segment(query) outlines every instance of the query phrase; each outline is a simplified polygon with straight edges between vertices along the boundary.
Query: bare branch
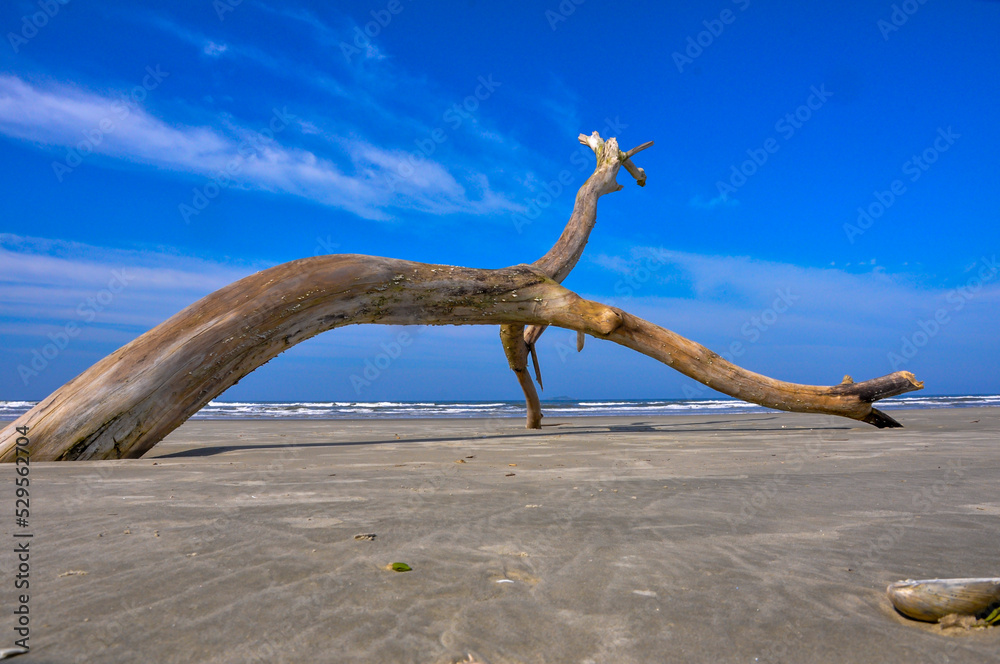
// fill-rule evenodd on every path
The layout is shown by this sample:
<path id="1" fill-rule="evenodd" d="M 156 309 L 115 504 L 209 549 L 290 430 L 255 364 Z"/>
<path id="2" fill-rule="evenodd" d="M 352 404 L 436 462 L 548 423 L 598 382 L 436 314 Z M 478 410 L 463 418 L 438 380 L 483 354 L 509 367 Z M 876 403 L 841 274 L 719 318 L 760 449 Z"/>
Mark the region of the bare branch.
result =
<path id="1" fill-rule="evenodd" d="M 855 384 L 848 376 L 841 384 L 829 387 L 790 384 L 742 369 L 697 343 L 617 309 L 583 299 L 560 285 L 581 255 L 596 218 L 596 198 L 621 188 L 614 180 L 619 168 L 648 143 L 623 154 L 614 138 L 603 141 L 597 133 L 580 138 L 596 152 L 597 168 L 578 193 L 573 215 L 555 246 L 533 265 L 519 265 L 498 270 L 481 270 L 358 255 L 321 256 L 294 261 L 257 273 L 210 294 L 92 366 L 0 432 L 0 461 L 14 461 L 19 428 L 30 430 L 29 452 L 33 461 L 138 457 L 214 398 L 250 372 L 297 343 L 335 327 L 361 323 L 406 324 L 500 325 L 503 348 L 526 396 L 529 427 L 540 427 L 541 409 L 526 367 L 528 354 L 534 356 L 534 344 L 548 324 L 578 332 L 578 351 L 584 334 L 618 343 L 643 353 L 727 395 L 780 410 L 841 415 L 880 427 L 900 425 L 871 406 L 875 401 L 924 387 L 907 371 Z"/>
<path id="2" fill-rule="evenodd" d="M 654 145 L 654 141 L 648 141 L 624 153 L 626 159 L 630 158 L 636 154 Z"/>

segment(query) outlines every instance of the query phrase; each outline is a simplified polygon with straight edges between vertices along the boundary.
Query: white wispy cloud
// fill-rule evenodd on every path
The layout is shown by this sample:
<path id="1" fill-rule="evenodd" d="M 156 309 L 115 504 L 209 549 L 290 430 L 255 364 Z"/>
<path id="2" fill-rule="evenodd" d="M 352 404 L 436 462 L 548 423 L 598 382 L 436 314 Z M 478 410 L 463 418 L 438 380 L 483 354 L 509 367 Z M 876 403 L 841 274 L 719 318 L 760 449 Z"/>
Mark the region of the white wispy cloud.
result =
<path id="1" fill-rule="evenodd" d="M 993 256 L 978 260 L 956 275 L 952 289 L 927 289 L 914 284 L 904 275 L 878 270 L 858 274 L 830 268 L 809 268 L 742 257 L 712 256 L 642 247 L 624 257 L 598 256 L 613 276 L 605 286 L 583 296 L 617 306 L 727 354 L 738 344 L 737 363 L 779 378 L 814 383 L 837 382 L 845 371 L 853 373 L 859 380 L 902 368 L 913 370 L 936 393 L 954 384 L 953 365 L 941 358 L 958 358 L 970 367 L 995 364 L 994 339 L 1000 302 L 1000 271 Z M 169 250 L 118 249 L 54 240 L 0 234 L 0 332 L 5 338 L 0 363 L 12 369 L 0 378 L 0 388 L 19 398 L 29 393 L 37 399 L 119 345 L 124 344 L 205 295 L 270 264 L 224 262 L 180 255 Z M 543 345 L 543 358 L 569 387 L 586 381 L 601 367 L 640 372 L 663 371 L 666 384 L 676 379 L 664 367 L 593 341 L 578 361 L 573 339 L 554 329 Z M 365 359 L 380 351 L 379 342 L 399 333 L 381 328 L 352 326 L 313 340 L 294 357 L 322 359 L 343 384 Z M 454 357 L 456 342 L 463 346 L 463 355 L 489 359 L 496 353 L 495 330 L 448 328 L 422 339 L 414 357 L 446 362 Z M 77 341 L 26 387 L 13 369 L 71 323 L 82 329 Z M 902 339 L 919 340 L 919 353 L 896 366 L 889 357 L 903 355 Z M 930 338 L 920 339 L 941 309 L 948 315 Z M 686 279 L 690 290 L 680 295 L 670 294 L 672 281 Z M 498 354 L 494 377 L 498 382 L 510 379 Z M 615 292 L 617 283 L 630 284 L 631 293 Z"/>
<path id="2" fill-rule="evenodd" d="M 347 18 L 343 22 L 344 27 L 340 29 L 332 27 L 310 10 L 299 7 L 273 7 L 263 3 L 255 3 L 255 8 L 307 26 L 311 34 L 323 48 L 337 48 L 339 53 L 349 60 L 354 57 L 359 57 L 365 60 L 379 61 L 387 59 L 388 55 L 379 48 L 377 41 L 368 36 L 356 22 Z"/>
<path id="3" fill-rule="evenodd" d="M 837 382 L 843 373 L 851 373 L 860 380 L 902 369 L 913 370 L 933 394 L 962 389 L 957 367 L 983 382 L 987 374 L 980 367 L 996 364 L 994 332 L 1000 320 L 1000 269 L 992 253 L 955 272 L 948 287 L 926 287 L 908 274 L 868 264 L 866 271 L 853 272 L 832 268 L 807 267 L 737 256 L 720 256 L 671 251 L 655 247 L 636 247 L 624 256 L 597 255 L 590 261 L 612 274 L 604 289 L 586 296 L 619 307 L 701 343 L 741 365 L 784 380 L 823 384 Z"/>
<path id="4" fill-rule="evenodd" d="M 589 134 L 591 132 L 578 129 L 581 125 L 581 121 L 579 109 L 582 103 L 580 95 L 560 78 L 554 74 L 550 74 L 548 94 L 538 100 L 539 107 L 557 126 L 569 132 L 585 133 Z"/>
<path id="5" fill-rule="evenodd" d="M 0 283 L 4 284 L 0 298 L 0 320 L 18 321 L 6 325 L 5 333 L 30 337 L 40 330 L 87 318 L 99 318 L 102 324 L 122 326 L 135 330 L 143 330 L 153 326 L 206 294 L 261 269 L 263 265 L 230 265 L 163 252 L 114 249 L 56 240 L 0 234 Z"/>
<path id="6" fill-rule="evenodd" d="M 668 303 L 693 302 L 718 308 L 717 314 L 728 309 L 738 318 L 766 309 L 783 294 L 795 302 L 787 309 L 804 325 L 817 329 L 827 326 L 831 329 L 853 328 L 855 332 L 906 329 L 918 319 L 932 317 L 940 308 L 958 313 L 965 309 L 984 309 L 1000 300 L 1000 270 L 994 269 L 995 258 L 984 257 L 954 275 L 948 288 L 922 286 L 904 272 L 892 272 L 882 266 L 868 265 L 866 271 L 852 272 L 834 268 L 811 267 L 768 261 L 742 256 L 716 256 L 673 251 L 655 247 L 636 247 L 626 256 L 598 255 L 591 261 L 615 274 L 619 300 L 627 309 L 630 303 L 658 308 Z"/>
<path id="7" fill-rule="evenodd" d="M 735 207 L 739 205 L 738 199 L 725 199 L 720 195 L 707 200 L 702 195 L 695 195 L 688 202 L 689 207 L 702 210 L 713 210 L 718 208 Z"/>
<path id="8" fill-rule="evenodd" d="M 264 47 L 247 35 L 242 39 L 227 32 L 224 56 L 265 70 L 271 76 L 293 82 L 298 87 L 311 89 L 332 98 L 340 112 L 329 116 L 329 105 L 309 103 L 308 117 L 297 120 L 302 136 L 320 137 L 349 156 L 360 174 L 369 174 L 379 186 L 368 194 L 388 196 L 383 208 L 396 207 L 440 214 L 462 213 L 483 214 L 523 211 L 524 205 L 515 201 L 524 195 L 516 185 L 518 174 L 547 161 L 498 128 L 488 113 L 453 110 L 472 95 L 493 94 L 493 87 L 484 88 L 482 81 L 495 82 L 489 71 L 469 81 L 469 87 L 453 95 L 440 90 L 424 74 L 415 75 L 388 55 L 375 39 L 368 37 L 349 13 L 330 20 L 304 8 L 285 7 L 277 8 L 258 2 L 250 6 L 286 23 L 313 44 L 314 50 L 299 48 L 293 53 L 282 52 L 280 43 Z M 213 44 L 223 42 L 222 37 L 195 32 L 161 15 L 140 13 L 137 19 L 205 52 Z M 447 140 L 458 131 L 477 138 L 475 155 L 457 153 L 451 140 L 444 150 L 447 156 L 414 150 L 415 140 L 426 140 L 437 132 Z M 507 195 L 488 181 L 489 164 L 503 161 L 504 184 L 512 190 Z M 579 99 L 560 83 L 555 97 Z M 379 144 L 369 134 L 383 136 L 387 142 Z M 521 163 L 511 163 L 510 155 L 517 155 Z M 478 95 L 474 103 L 489 104 Z M 494 85 L 507 93 L 502 81 Z M 571 103 L 561 110 L 572 113 Z M 547 107 L 548 102 L 533 100 L 541 106 Z M 380 213 L 362 215 L 383 218 Z M 410 174 L 418 164 L 420 173 Z"/>
<path id="9" fill-rule="evenodd" d="M 445 214 L 458 212 L 491 213 L 520 209 L 516 204 L 486 188 L 478 198 L 469 198 L 467 191 L 442 164 L 418 154 L 382 149 L 358 139 L 344 140 L 346 154 L 320 155 L 305 149 L 284 145 L 281 137 L 252 145 L 239 138 L 258 134 L 252 128 L 175 125 L 153 115 L 138 105 L 65 85 L 36 86 L 16 76 L 0 75 L 0 133 L 38 144 L 159 167 L 186 174 L 214 178 L 229 170 L 228 178 L 238 187 L 290 194 L 355 213 L 367 219 L 388 219 L 388 208 L 413 209 Z M 290 125 L 295 132 L 298 119 L 284 108 L 275 113 L 280 132 Z M 339 158 L 354 167 L 349 173 L 335 160 Z M 472 185 L 482 181 L 472 177 Z"/>
<path id="10" fill-rule="evenodd" d="M 209 128 L 199 127 L 175 128 L 146 113 L 123 95 L 117 98 L 101 96 L 66 86 L 53 86 L 47 89 L 36 87 L 15 76 L 0 74 L 0 131 L 9 136 L 55 147 L 73 148 L 82 155 L 92 152 L 161 165 L 185 165 L 208 161 L 214 168 L 220 163 L 217 156 L 225 151 L 228 142 Z"/>
<path id="11" fill-rule="evenodd" d="M 203 47 L 203 52 L 207 55 L 215 57 L 220 56 L 228 50 L 228 46 L 225 44 L 219 44 L 212 41 L 207 41 Z"/>
<path id="12" fill-rule="evenodd" d="M 123 344 L 162 322 L 204 296 L 255 272 L 272 267 L 272 262 L 230 262 L 187 256 L 165 249 L 138 250 L 104 247 L 53 239 L 0 234 L 0 331 L 7 339 L 4 351 L 35 347 L 48 341 L 48 334 L 61 330 L 71 323 L 85 329 L 89 342 Z M 311 345 L 330 347 L 368 351 L 379 348 L 371 339 L 372 330 L 352 326 Z M 4 352 L 0 352 L 0 365 L 10 364 L 2 361 Z"/>
<path id="13" fill-rule="evenodd" d="M 186 256 L 164 249 L 141 250 L 109 248 L 59 240 L 0 234 L 0 333 L 5 341 L 0 347 L 0 399 L 39 399 L 90 365 L 210 293 L 271 264 L 225 262 Z M 334 334 L 322 335 L 295 349 L 291 369 L 283 368 L 287 359 L 270 363 L 268 373 L 282 376 L 278 383 L 296 383 L 302 367 L 293 362 L 328 362 L 331 379 L 347 395 L 351 370 L 364 371 L 364 359 L 380 350 L 378 343 L 390 335 L 383 326 L 377 334 L 364 326 L 351 326 Z M 337 368 L 337 358 L 348 367 L 347 371 Z"/>
<path id="14" fill-rule="evenodd" d="M 379 98 L 379 92 L 388 93 L 391 100 L 399 96 L 412 97 L 414 93 L 425 93 L 425 82 L 410 76 L 399 68 L 393 67 L 387 57 L 372 43 L 362 51 L 372 57 L 354 57 L 355 64 L 361 63 L 365 66 L 351 66 L 351 61 L 341 53 L 340 43 L 353 44 L 350 28 L 333 29 L 307 9 L 275 8 L 256 2 L 255 7 L 283 20 L 294 22 L 298 26 L 304 23 L 309 27 L 308 34 L 315 39 L 319 55 L 319 67 L 313 65 L 301 43 L 295 42 L 296 51 L 285 53 L 275 50 L 275 44 L 260 47 L 255 40 L 242 40 L 231 36 L 225 39 L 225 57 L 262 68 L 275 78 L 293 80 L 297 85 L 310 88 L 346 102 L 384 123 L 411 127 L 414 132 L 428 129 L 413 118 L 401 115 L 389 104 Z M 210 44 L 223 41 L 221 37 L 211 36 L 192 30 L 158 14 L 138 13 L 137 19 L 205 53 Z M 353 22 L 345 19 L 345 26 L 355 26 Z"/>
<path id="15" fill-rule="evenodd" d="M 203 54 L 213 57 L 218 57 L 232 50 L 229 44 L 220 39 L 214 39 L 200 32 L 184 27 L 165 17 L 154 13 L 140 13 L 141 20 L 176 37 L 200 50 Z M 255 52 L 259 56 L 263 56 L 263 53 Z"/>

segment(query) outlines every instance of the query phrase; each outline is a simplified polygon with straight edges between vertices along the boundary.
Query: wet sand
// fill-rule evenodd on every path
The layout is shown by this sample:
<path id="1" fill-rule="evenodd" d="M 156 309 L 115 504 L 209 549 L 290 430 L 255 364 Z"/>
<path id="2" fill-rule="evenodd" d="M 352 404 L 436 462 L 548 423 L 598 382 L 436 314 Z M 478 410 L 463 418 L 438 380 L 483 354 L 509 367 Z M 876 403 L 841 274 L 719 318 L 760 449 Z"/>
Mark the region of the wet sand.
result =
<path id="1" fill-rule="evenodd" d="M 888 583 L 905 578 L 1000 576 L 1000 408 L 891 411 L 907 428 L 882 431 L 844 419 L 794 414 L 711 415 L 646 418 L 546 418 L 542 432 L 525 431 L 521 420 L 196 421 L 186 423 L 139 461 L 32 464 L 31 652 L 17 662 L 308 662 L 449 663 L 469 659 L 487 664 L 553 662 L 607 663 L 650 662 L 983 662 L 1000 660 L 1000 628 L 962 632 L 907 620 L 894 612 L 883 592 Z M 1 648 L 13 645 L 13 546 L 7 546 Z M 13 468 L 1 471 L 13 504 Z M 413 571 L 397 573 L 384 568 L 405 561 Z M 13 543 L 10 517 L 3 535 Z"/>

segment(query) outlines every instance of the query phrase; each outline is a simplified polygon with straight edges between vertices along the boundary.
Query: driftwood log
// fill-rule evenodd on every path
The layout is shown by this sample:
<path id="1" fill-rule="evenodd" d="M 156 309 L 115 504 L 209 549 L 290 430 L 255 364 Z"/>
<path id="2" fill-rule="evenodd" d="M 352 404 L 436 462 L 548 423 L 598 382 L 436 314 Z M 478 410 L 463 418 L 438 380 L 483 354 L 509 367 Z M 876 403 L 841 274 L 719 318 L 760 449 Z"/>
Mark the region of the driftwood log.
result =
<path id="1" fill-rule="evenodd" d="M 597 169 L 578 191 L 571 219 L 554 247 L 534 264 L 491 270 L 411 262 L 397 259 L 357 255 L 332 255 L 301 259 L 258 272 L 206 296 L 84 371 L 0 432 L 0 461 L 13 462 L 20 448 L 32 461 L 137 458 L 244 376 L 292 346 L 322 332 L 345 325 L 367 323 L 398 325 L 500 325 L 502 345 L 526 395 L 528 428 L 540 427 L 541 412 L 537 394 L 527 372 L 527 360 L 539 335 L 549 325 L 578 331 L 578 349 L 585 334 L 618 343 L 654 358 L 716 390 L 742 400 L 785 411 L 840 415 L 884 428 L 901 425 L 872 406 L 875 401 L 924 387 L 910 372 L 898 372 L 861 383 L 846 381 L 836 386 L 807 386 L 779 381 L 739 368 L 701 345 L 616 308 L 583 299 L 560 284 L 579 259 L 595 222 L 598 197 L 622 189 L 615 179 L 622 166 L 643 186 L 646 175 L 630 159 L 651 142 L 624 153 L 613 138 L 604 140 L 596 133 L 579 139 L 596 153 Z"/>

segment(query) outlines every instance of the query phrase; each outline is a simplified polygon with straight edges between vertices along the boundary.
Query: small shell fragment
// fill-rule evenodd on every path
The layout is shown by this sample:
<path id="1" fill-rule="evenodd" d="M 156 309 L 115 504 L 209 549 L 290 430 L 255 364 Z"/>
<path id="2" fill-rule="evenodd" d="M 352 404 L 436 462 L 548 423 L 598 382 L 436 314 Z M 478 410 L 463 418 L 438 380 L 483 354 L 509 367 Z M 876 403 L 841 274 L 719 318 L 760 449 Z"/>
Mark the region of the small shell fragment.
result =
<path id="1" fill-rule="evenodd" d="M 887 593 L 893 605 L 901 614 L 912 619 L 930 622 L 937 622 L 949 615 L 972 616 L 989 624 L 1000 624 L 1000 578 L 958 578 L 956 579 L 932 579 L 899 581 L 888 586 Z"/>

